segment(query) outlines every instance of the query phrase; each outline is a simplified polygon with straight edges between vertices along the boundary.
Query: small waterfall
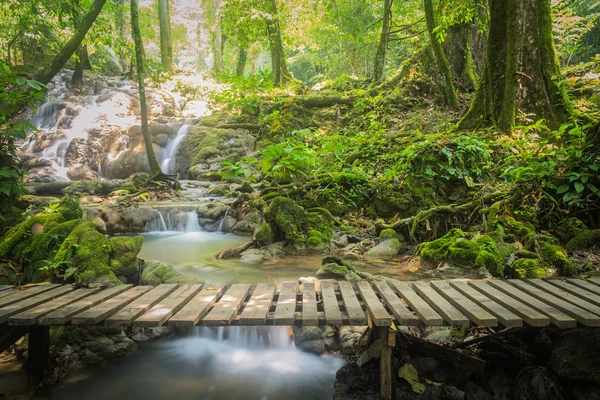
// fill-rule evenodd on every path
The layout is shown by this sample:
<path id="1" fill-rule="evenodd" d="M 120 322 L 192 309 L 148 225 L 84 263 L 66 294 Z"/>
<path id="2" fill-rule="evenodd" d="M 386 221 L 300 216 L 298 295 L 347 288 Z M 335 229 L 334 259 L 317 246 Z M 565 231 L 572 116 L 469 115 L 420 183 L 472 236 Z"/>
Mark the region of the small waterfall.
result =
<path id="1" fill-rule="evenodd" d="M 294 348 L 293 336 L 291 328 L 283 326 L 281 327 L 271 327 L 263 326 L 261 327 L 196 327 L 193 331 L 195 336 L 215 340 L 219 342 L 227 342 L 233 346 L 250 349 L 264 348 L 279 349 Z"/>
<path id="2" fill-rule="evenodd" d="M 189 131 L 192 125 L 183 124 L 178 131 L 176 136 L 168 145 L 165 150 L 165 159 L 161 163 L 161 167 L 162 171 L 166 174 L 173 174 L 175 167 L 175 157 L 182 141 Z"/>
<path id="3" fill-rule="evenodd" d="M 151 221 L 147 223 L 146 224 L 146 232 L 150 233 L 151 232 L 166 232 L 167 230 L 167 226 L 164 218 L 162 214 L 159 209 L 158 214 L 158 216 Z"/>
<path id="4" fill-rule="evenodd" d="M 184 230 L 186 233 L 193 232 L 198 232 L 202 231 L 202 229 L 199 224 L 198 219 L 198 213 L 195 211 L 191 211 L 187 213 L 187 221 Z"/>
<path id="5" fill-rule="evenodd" d="M 224 215 L 224 216 L 220 222 L 218 229 L 219 232 L 223 232 L 223 228 L 224 222 L 227 217 L 229 213 L 230 209 L 227 209 L 227 210 Z"/>
<path id="6" fill-rule="evenodd" d="M 202 229 L 198 221 L 198 215 L 196 211 L 180 211 L 172 215 L 173 213 L 166 210 L 166 219 L 162 212 L 159 208 L 158 214 L 154 219 L 146 224 L 145 229 L 145 233 L 166 232 L 180 232 L 184 233 L 201 232 Z"/>

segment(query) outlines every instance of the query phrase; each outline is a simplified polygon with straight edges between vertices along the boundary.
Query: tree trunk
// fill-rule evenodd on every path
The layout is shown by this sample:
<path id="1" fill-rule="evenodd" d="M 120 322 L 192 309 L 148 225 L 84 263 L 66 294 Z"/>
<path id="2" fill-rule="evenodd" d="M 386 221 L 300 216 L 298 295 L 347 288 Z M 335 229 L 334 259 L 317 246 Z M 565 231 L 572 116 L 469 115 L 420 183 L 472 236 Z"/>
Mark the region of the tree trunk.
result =
<path id="1" fill-rule="evenodd" d="M 279 86 L 293 79 L 287 68 L 285 58 L 285 54 L 282 43 L 280 25 L 278 15 L 277 6 L 275 0 L 268 0 L 267 4 L 269 16 L 267 18 L 266 23 L 267 33 L 269 41 L 271 55 L 272 69 L 272 78 L 275 86 Z"/>
<path id="2" fill-rule="evenodd" d="M 255 74 L 255 45 L 254 43 L 251 47 L 251 76 L 254 76 Z"/>
<path id="3" fill-rule="evenodd" d="M 446 104 L 451 108 L 457 108 L 459 105 L 458 99 L 452 78 L 452 74 L 448 60 L 444 52 L 443 48 L 434 31 L 436 26 L 434 14 L 434 10 L 432 0 L 424 0 L 424 8 L 426 17 L 428 34 L 430 39 L 430 43 L 433 50 L 438 71 L 438 79 L 437 79 L 441 94 Z"/>
<path id="4" fill-rule="evenodd" d="M 247 49 L 248 48 L 243 45 L 239 45 L 238 52 L 238 54 L 236 66 L 236 75 L 239 76 L 243 76 L 244 74 L 245 69 L 247 61 Z"/>
<path id="5" fill-rule="evenodd" d="M 83 86 L 83 65 L 84 65 L 82 61 L 83 57 L 83 50 L 82 52 L 83 45 L 76 52 L 77 55 L 75 63 L 75 69 L 72 76 L 71 80 L 71 84 L 75 86 L 79 87 Z"/>
<path id="6" fill-rule="evenodd" d="M 215 21 L 214 44 L 214 71 L 216 76 L 221 76 L 223 72 L 223 44 L 220 19 L 220 10 L 221 4 L 220 0 L 215 0 L 214 3 Z"/>
<path id="7" fill-rule="evenodd" d="M 124 73 L 129 70 L 128 67 L 128 58 L 125 50 L 128 39 L 126 35 L 126 29 L 125 6 L 125 0 L 116 0 L 118 9 L 117 12 L 117 33 L 120 40 L 119 57 L 119 63 L 121 68 L 121 72 Z"/>
<path id="8" fill-rule="evenodd" d="M 384 9 L 382 27 L 379 43 L 375 59 L 374 68 L 374 81 L 377 82 L 381 81 L 383 78 L 385 66 L 386 52 L 388 44 L 389 33 L 391 25 L 391 8 L 393 4 L 393 0 L 384 0 Z"/>
<path id="9" fill-rule="evenodd" d="M 459 128 L 472 129 L 479 126 L 494 125 L 501 131 L 510 132 L 515 126 L 517 113 L 538 119 L 543 118 L 548 126 L 555 128 L 569 117 L 569 104 L 565 90 L 561 85 L 562 78 L 553 41 L 550 0 L 490 0 L 490 29 L 488 37 L 485 66 L 481 82 L 468 112 L 459 123 Z"/>
<path id="10" fill-rule="evenodd" d="M 87 45 L 83 45 L 82 48 L 82 52 L 81 61 L 83 65 L 83 69 L 91 71 L 92 70 L 92 66 L 89 58 L 88 47 Z"/>
<path id="11" fill-rule="evenodd" d="M 152 176 L 163 175 L 153 148 L 151 138 L 148 129 L 148 112 L 146 100 L 144 79 L 143 56 L 143 47 L 139 25 L 138 4 L 138 0 L 130 0 L 131 16 L 132 33 L 135 45 L 135 54 L 136 68 L 139 92 L 139 96 L 141 111 L 141 126 L 144 143 Z"/>
<path id="12" fill-rule="evenodd" d="M 170 19 L 169 0 L 158 0 L 158 8 L 160 31 L 161 62 L 164 71 L 168 73 L 173 72 L 175 68 L 174 63 Z"/>

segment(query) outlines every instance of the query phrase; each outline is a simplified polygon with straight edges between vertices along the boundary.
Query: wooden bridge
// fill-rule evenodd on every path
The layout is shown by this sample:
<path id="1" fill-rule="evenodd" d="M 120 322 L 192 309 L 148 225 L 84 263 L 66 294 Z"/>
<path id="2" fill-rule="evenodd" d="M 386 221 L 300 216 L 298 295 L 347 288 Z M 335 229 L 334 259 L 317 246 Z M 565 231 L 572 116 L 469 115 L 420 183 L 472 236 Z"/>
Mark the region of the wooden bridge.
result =
<path id="1" fill-rule="evenodd" d="M 447 325 L 466 328 L 471 326 L 512 328 L 527 325 L 540 327 L 552 324 L 564 329 L 580 326 L 600 327 L 600 278 L 587 279 L 517 280 L 388 281 L 350 283 L 343 281 L 322 281 L 316 287 L 314 283 L 283 283 L 279 289 L 272 283 L 220 285 L 178 284 L 162 284 L 156 287 L 121 285 L 110 288 L 78 288 L 72 285 L 45 284 L 18 288 L 0 285 L 0 351 L 4 350 L 25 334 L 29 333 L 29 363 L 32 370 L 41 369 L 47 361 L 49 344 L 48 327 L 64 325 L 96 325 L 108 327 L 158 327 L 164 325 L 179 327 L 245 325 L 252 326 L 286 325 L 317 326 L 367 325 L 378 328 L 379 335 L 389 347 L 387 352 L 381 351 L 382 384 L 382 399 L 390 389 L 391 369 L 391 353 L 395 335 L 390 335 L 390 325 L 414 326 L 421 324 L 432 326 Z"/>

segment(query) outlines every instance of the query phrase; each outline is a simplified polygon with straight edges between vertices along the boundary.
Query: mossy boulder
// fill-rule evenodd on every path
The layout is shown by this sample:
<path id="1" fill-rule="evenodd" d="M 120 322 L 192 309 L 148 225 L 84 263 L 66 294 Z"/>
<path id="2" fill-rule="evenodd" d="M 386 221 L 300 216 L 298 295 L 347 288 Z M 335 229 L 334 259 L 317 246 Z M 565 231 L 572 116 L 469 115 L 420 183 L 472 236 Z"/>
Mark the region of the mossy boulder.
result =
<path id="1" fill-rule="evenodd" d="M 308 229 L 307 234 L 306 245 L 309 250 L 321 251 L 329 248 L 333 235 L 332 222 L 333 218 L 328 210 L 320 208 L 312 208 L 307 214 L 307 223 Z"/>
<path id="2" fill-rule="evenodd" d="M 365 253 L 365 256 L 371 258 L 381 258 L 383 259 L 388 258 L 392 258 L 398 255 L 400 251 L 402 245 L 400 241 L 395 238 L 387 239 L 382 241 L 377 245 Z"/>
<path id="3" fill-rule="evenodd" d="M 353 266 L 337 257 L 331 256 L 323 258 L 322 266 L 316 273 L 316 277 L 319 279 L 328 279 L 345 280 L 353 282 L 362 281 L 362 278 L 357 273 Z"/>
<path id="4" fill-rule="evenodd" d="M 541 254 L 543 259 L 548 263 L 558 269 L 559 273 L 564 276 L 570 276 L 574 275 L 576 271 L 573 261 L 566 255 L 561 247 L 557 245 L 544 241 L 538 241 L 539 245 Z"/>
<path id="5" fill-rule="evenodd" d="M 120 276 L 128 276 L 138 271 L 138 262 L 137 257 L 142 247 L 144 240 L 143 236 L 128 237 L 128 236 L 113 237 L 109 240 L 111 249 L 110 256 L 110 268 L 115 275 Z"/>
<path id="6" fill-rule="evenodd" d="M 264 222 L 255 230 L 254 236 L 260 246 L 263 247 L 273 243 L 274 237 L 271 227 L 268 223 Z"/>
<path id="7" fill-rule="evenodd" d="M 175 284 L 196 283 L 198 282 L 196 278 L 184 274 L 176 270 L 172 265 L 159 261 L 150 260 L 145 262 L 144 264 L 140 283 L 144 285 L 151 285 L 156 286 L 163 283 Z"/>
<path id="8" fill-rule="evenodd" d="M 270 205 L 265 211 L 265 218 L 272 226 L 277 228 L 276 239 L 286 240 L 295 245 L 300 246 L 304 245 L 305 240 L 304 233 L 306 230 L 308 223 L 306 214 L 303 208 L 292 199 L 280 196 L 273 199 Z"/>
<path id="9" fill-rule="evenodd" d="M 560 238 L 563 243 L 565 243 L 569 241 L 576 236 L 588 229 L 586 225 L 578 218 L 571 217 L 561 220 L 556 230 L 556 235 Z"/>
<path id="10" fill-rule="evenodd" d="M 398 237 L 397 232 L 393 229 L 385 229 L 380 232 L 379 237 L 380 241 L 384 241 L 390 239 L 398 239 Z"/>
<path id="11" fill-rule="evenodd" d="M 530 279 L 537 278 L 537 279 L 545 277 L 548 275 L 548 269 L 545 267 L 543 262 L 538 259 L 528 258 L 523 258 L 515 261 L 511 266 L 512 271 L 516 274 L 516 276 L 522 279 Z"/>
<path id="12" fill-rule="evenodd" d="M 566 250 L 587 250 L 593 247 L 600 246 L 600 228 L 595 230 L 587 230 L 582 232 L 578 234 L 570 240 L 568 242 L 565 246 Z"/>
<path id="13" fill-rule="evenodd" d="M 16 285 L 20 283 L 18 279 L 16 270 L 13 265 L 9 262 L 0 262 L 0 285 Z"/>
<path id="14" fill-rule="evenodd" d="M 493 276 L 503 276 L 505 262 L 504 258 L 496 246 L 493 240 L 487 235 L 479 235 L 470 240 L 467 234 L 460 230 L 455 228 L 442 237 L 433 241 L 424 243 L 419 246 L 418 251 L 424 261 L 441 262 L 447 262 L 455 266 L 466 268 L 486 268 Z"/>
<path id="15" fill-rule="evenodd" d="M 221 197 L 226 196 L 230 191 L 230 186 L 227 184 L 220 184 L 222 185 L 218 185 L 211 187 L 208 191 L 212 196 Z"/>

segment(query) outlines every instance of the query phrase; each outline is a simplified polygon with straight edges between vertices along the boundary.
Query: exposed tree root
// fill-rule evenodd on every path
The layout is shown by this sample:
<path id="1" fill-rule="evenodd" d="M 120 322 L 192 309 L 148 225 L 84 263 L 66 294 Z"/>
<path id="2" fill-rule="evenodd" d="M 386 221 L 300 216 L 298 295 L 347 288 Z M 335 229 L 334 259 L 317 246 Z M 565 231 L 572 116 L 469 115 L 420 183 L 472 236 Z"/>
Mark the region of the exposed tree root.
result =
<path id="1" fill-rule="evenodd" d="M 256 239 L 253 239 L 236 248 L 223 250 L 215 255 L 215 259 L 228 259 L 239 258 L 242 252 L 257 245 Z"/>

